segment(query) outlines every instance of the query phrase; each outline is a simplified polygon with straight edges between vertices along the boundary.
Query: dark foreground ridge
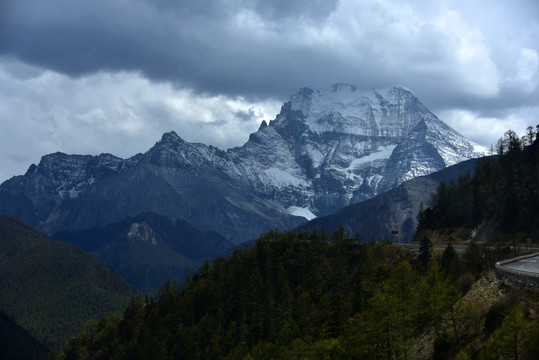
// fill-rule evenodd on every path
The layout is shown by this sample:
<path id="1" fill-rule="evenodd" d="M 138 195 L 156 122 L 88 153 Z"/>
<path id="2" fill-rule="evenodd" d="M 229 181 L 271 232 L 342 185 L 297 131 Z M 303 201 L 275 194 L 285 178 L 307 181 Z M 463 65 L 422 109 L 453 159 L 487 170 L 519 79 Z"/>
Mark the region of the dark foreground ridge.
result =
<path id="1" fill-rule="evenodd" d="M 169 282 L 151 297 L 134 296 L 122 316 L 112 316 L 93 323 L 66 347 L 62 359 L 81 359 L 80 353 L 95 358 L 253 359 L 310 359 L 433 358 L 476 357 L 487 360 L 499 353 L 518 351 L 519 359 L 535 359 L 539 354 L 539 321 L 526 313 L 530 306 L 537 306 L 537 294 L 520 292 L 492 278 L 492 272 L 483 273 L 479 249 L 473 246 L 462 255 L 446 250 L 440 258 L 428 252 L 418 254 L 400 247 L 375 243 L 349 247 L 343 241 L 343 232 L 280 233 L 273 231 L 261 237 L 251 249 L 238 250 L 227 260 L 220 258 L 204 264 L 188 286 L 182 290 L 178 285 Z M 485 280 L 492 289 L 492 298 L 486 302 L 478 299 L 478 294 L 485 294 Z M 515 334 L 519 337 L 515 344 L 511 339 Z"/>
<path id="2" fill-rule="evenodd" d="M 58 242 L 32 229 L 17 219 L 0 215 L 0 295 L 0 310 L 39 341 L 50 349 L 61 349 L 68 338 L 78 333 L 83 322 L 91 318 L 98 318 L 123 308 L 134 290 L 110 267 L 71 245 Z"/>

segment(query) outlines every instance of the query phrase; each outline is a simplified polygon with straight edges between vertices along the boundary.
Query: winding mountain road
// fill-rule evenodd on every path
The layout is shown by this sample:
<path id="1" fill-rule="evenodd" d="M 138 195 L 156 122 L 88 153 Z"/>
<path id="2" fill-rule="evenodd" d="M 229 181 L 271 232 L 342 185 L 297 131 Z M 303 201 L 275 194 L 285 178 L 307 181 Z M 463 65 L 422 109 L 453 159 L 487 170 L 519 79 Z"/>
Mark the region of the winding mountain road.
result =
<path id="1" fill-rule="evenodd" d="M 516 271 L 534 273 L 539 275 L 539 254 L 537 254 L 533 257 L 531 257 L 504 264 L 503 266 L 504 268 Z"/>
<path id="2" fill-rule="evenodd" d="M 518 257 L 518 258 L 501 261 L 496 264 L 496 268 L 501 271 L 528 277 L 539 278 L 539 251 L 538 253 Z M 400 245 L 409 248 L 419 249 L 420 245 L 415 243 L 401 244 L 396 243 L 396 245 Z M 529 244 L 518 244 L 518 248 L 525 248 L 538 250 L 535 244 L 530 246 Z M 468 245 L 452 245 L 457 250 L 465 251 Z M 433 244 L 433 248 L 445 248 L 448 244 Z M 489 249 L 496 249 L 493 246 Z"/>

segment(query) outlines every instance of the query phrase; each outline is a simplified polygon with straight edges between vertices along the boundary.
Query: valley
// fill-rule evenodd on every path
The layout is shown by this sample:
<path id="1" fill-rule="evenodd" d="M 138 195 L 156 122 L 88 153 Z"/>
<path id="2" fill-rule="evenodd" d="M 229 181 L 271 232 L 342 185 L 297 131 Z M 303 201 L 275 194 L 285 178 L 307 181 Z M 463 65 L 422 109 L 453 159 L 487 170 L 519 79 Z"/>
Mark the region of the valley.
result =
<path id="1" fill-rule="evenodd" d="M 150 354 L 156 346 L 167 356 L 179 358 L 289 358 L 305 352 L 315 357 L 359 358 L 391 353 L 393 358 L 423 356 L 416 346 L 426 341 L 428 358 L 459 355 L 458 349 L 481 358 L 480 346 L 487 346 L 510 316 L 521 319 L 523 339 L 534 340 L 530 329 L 537 325 L 533 317 L 521 317 L 536 305 L 534 290 L 523 289 L 527 303 L 501 295 L 484 306 L 466 298 L 482 279 L 495 277 L 474 242 L 489 243 L 500 259 L 507 256 L 502 238 L 515 231 L 519 240 L 526 236 L 535 239 L 533 184 L 523 182 L 533 178 L 533 171 L 519 172 L 527 166 L 535 167 L 536 140 L 519 146 L 521 154 L 509 140 L 501 155 L 485 157 L 485 150 L 461 136 L 424 107 L 411 91 L 402 87 L 364 91 L 342 83 L 325 92 L 303 88 L 291 97 L 274 120 L 264 122 L 243 146 L 225 150 L 183 140 L 178 134 L 169 131 L 148 151 L 125 160 L 106 153 L 96 156 L 55 153 L 43 156 L 41 162 L 0 185 L 0 212 L 22 219 L 20 232 L 39 230 L 52 236 L 49 246 L 77 246 L 88 259 L 79 261 L 81 269 L 91 263 L 108 269 L 104 279 L 94 275 L 95 287 L 110 287 L 109 279 L 121 279 L 115 287 L 123 294 L 103 309 L 71 297 L 64 309 L 80 311 L 81 319 L 101 318 L 87 323 L 80 333 L 81 322 L 49 324 L 56 316 L 42 317 L 35 326 L 18 317 L 21 312 L 10 300 L 0 308 L 50 349 L 64 350 L 59 359 L 74 359 L 87 352 L 130 359 L 133 354 Z M 492 331 L 482 338 L 465 319 L 455 320 L 459 311 L 477 311 L 475 323 L 488 323 L 488 315 L 498 304 L 504 308 Z M 521 183 L 522 217 L 509 218 L 513 189 L 517 181 L 509 175 L 500 178 L 503 184 L 486 181 L 486 174 L 518 174 Z M 456 256 L 452 245 L 433 253 L 422 244 L 425 237 L 463 246 Z M 518 293 L 520 289 L 508 282 L 498 288 L 499 293 Z M 503 206 L 485 210 L 482 202 L 498 198 Z M 422 242 L 417 251 L 390 244 L 405 244 Z M 379 313 L 385 314 L 382 328 L 374 323 Z M 534 348 L 523 344 L 524 353 L 536 354 Z M 82 284 L 80 270 L 77 265 L 75 283 Z M 66 335 L 80 332 L 63 347 Z M 28 260 L 22 261 L 30 270 L 38 266 Z M 168 329 L 170 318 L 180 329 Z M 512 165 L 513 172 L 497 168 Z M 72 291 L 83 294 L 78 284 Z M 345 245 L 351 237 L 355 246 Z M 43 273 L 58 274 L 54 268 Z M 82 295 L 96 301 L 96 295 Z M 428 315 L 417 306 L 430 309 Z M 473 189 L 482 189 L 480 198 Z"/>

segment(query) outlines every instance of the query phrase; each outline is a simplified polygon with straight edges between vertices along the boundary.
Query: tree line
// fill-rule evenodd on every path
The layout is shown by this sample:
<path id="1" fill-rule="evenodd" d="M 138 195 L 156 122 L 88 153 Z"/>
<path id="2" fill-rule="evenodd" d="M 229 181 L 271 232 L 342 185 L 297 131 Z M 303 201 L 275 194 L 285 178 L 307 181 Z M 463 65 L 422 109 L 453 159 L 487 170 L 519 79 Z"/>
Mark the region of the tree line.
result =
<path id="1" fill-rule="evenodd" d="M 539 140 L 538 133 L 533 127 L 529 126 L 525 135 L 521 138 L 512 130 L 506 131 L 503 137 L 498 140 L 496 147 L 497 155 L 482 158 L 478 161 L 474 173 L 460 176 L 456 181 L 440 184 L 427 209 L 420 212 L 418 216 L 420 229 L 430 229 L 459 226 L 473 227 L 485 221 L 491 220 L 501 231 L 518 233 L 535 232 L 539 227 L 539 193 Z"/>
<path id="2" fill-rule="evenodd" d="M 484 321 L 486 311 L 479 311 L 475 305 L 459 301 L 472 284 L 462 280 L 466 276 L 474 281 L 478 269 L 471 249 L 468 255 L 460 256 L 449 246 L 441 257 L 432 256 L 428 246 L 423 250 L 426 254 L 421 260 L 410 250 L 377 242 L 350 247 L 338 241 L 339 233 L 331 234 L 335 241 L 321 241 L 320 231 L 299 233 L 272 231 L 258 238 L 252 249 L 236 250 L 229 259 L 220 258 L 205 262 L 189 284 L 183 290 L 176 282 L 167 282 L 154 295 L 134 295 L 123 313 L 88 323 L 83 331 L 66 345 L 59 359 L 356 359 L 407 359 L 420 358 L 418 345 L 426 332 L 433 333 L 436 358 L 450 358 L 477 339 L 478 324 Z M 506 341 L 506 333 L 516 328 L 503 325 L 510 314 L 508 305 L 499 311 L 500 315 L 492 325 L 492 351 L 481 356 L 486 359 Z M 519 310 L 516 320 L 522 343 L 519 347 L 521 360 L 539 355 L 538 349 L 521 345 L 539 338 L 527 327 L 530 322 Z M 469 355 L 461 351 L 461 359 Z M 480 355 L 476 348 L 471 354 Z"/>

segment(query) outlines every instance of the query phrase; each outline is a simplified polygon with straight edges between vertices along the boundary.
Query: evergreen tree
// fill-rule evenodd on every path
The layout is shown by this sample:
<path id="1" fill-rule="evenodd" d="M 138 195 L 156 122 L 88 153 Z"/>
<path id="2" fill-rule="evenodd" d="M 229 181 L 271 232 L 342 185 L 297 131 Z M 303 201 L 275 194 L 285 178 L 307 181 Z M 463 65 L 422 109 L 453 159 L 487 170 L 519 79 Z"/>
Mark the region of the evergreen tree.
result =
<path id="1" fill-rule="evenodd" d="M 417 259 L 417 264 L 419 268 L 420 269 L 424 272 L 426 271 L 428 263 L 430 259 L 430 251 L 433 245 L 429 239 L 425 237 L 420 241 L 419 255 Z"/>
<path id="2" fill-rule="evenodd" d="M 515 306 L 513 306 L 505 318 L 500 328 L 494 332 L 485 345 L 481 352 L 481 360 L 496 359 L 513 359 L 517 360 L 521 357 L 522 349 L 522 345 L 525 340 L 525 337 L 529 335 L 526 331 L 527 324 L 524 316 L 520 310 Z"/>
<path id="3" fill-rule="evenodd" d="M 478 276 L 483 269 L 484 262 L 481 253 L 480 248 L 475 241 L 471 241 L 463 254 L 464 270 Z"/>
<path id="4" fill-rule="evenodd" d="M 333 243 L 338 244 L 343 244 L 344 240 L 348 239 L 347 238 L 347 235 L 342 224 L 339 224 L 338 228 L 337 229 L 333 231 L 331 238 L 332 238 Z"/>
<path id="5" fill-rule="evenodd" d="M 456 279 L 460 274 L 460 260 L 452 244 L 448 244 L 442 255 L 440 262 L 441 262 L 441 266 L 447 275 Z"/>

